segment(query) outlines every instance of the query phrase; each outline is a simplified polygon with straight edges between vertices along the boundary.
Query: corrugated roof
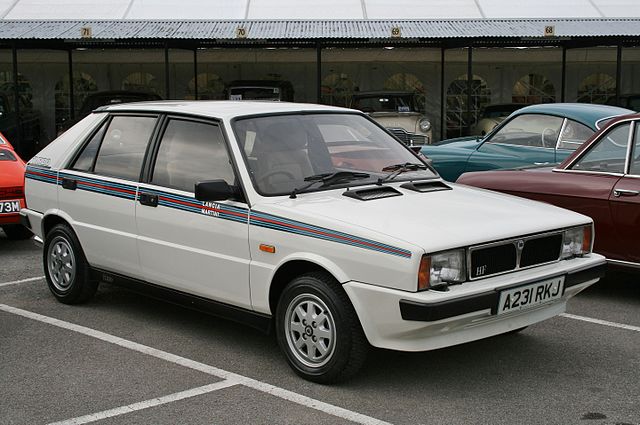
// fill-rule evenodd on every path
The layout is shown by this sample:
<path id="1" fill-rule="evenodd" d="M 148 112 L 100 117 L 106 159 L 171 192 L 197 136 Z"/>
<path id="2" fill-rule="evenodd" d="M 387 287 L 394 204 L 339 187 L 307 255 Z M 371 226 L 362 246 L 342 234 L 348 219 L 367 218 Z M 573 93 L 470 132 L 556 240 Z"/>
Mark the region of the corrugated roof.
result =
<path id="1" fill-rule="evenodd" d="M 581 18 L 617 18 L 640 17 L 640 2 L 636 0 L 547 0 L 524 1 L 504 0 L 289 0 L 119 0 L 0 0 L 0 18 L 24 20 L 34 19 L 51 20 L 86 19 L 98 20 L 121 19 L 141 20 L 158 19 L 189 20 L 237 20 L 242 19 L 257 20 L 280 19 L 292 20 L 405 19 L 513 19 L 558 18 L 566 19 Z"/>
<path id="2" fill-rule="evenodd" d="M 121 20 L 0 20 L 0 39 L 9 40 L 82 40 L 81 28 L 91 27 L 91 40 L 156 39 L 235 40 L 239 38 L 237 32 L 238 28 L 244 28 L 246 40 L 270 40 L 295 39 L 302 40 L 325 39 L 392 39 L 392 28 L 400 28 L 400 39 L 494 38 L 544 38 L 545 26 L 555 26 L 555 37 L 576 37 L 609 36 L 640 37 L 640 18 L 618 19 L 597 18 L 592 19 L 493 19 L 429 20 L 239 20 L 217 21 Z"/>

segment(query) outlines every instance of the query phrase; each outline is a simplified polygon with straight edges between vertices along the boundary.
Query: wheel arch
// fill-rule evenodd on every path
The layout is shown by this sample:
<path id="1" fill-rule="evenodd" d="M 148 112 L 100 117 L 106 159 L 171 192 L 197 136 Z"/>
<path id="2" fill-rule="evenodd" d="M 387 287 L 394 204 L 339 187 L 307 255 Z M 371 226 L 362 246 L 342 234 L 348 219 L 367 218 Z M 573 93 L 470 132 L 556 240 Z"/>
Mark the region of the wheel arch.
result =
<path id="1" fill-rule="evenodd" d="M 278 301 L 282 292 L 288 283 L 294 278 L 303 274 L 313 272 L 324 272 L 328 274 L 341 284 L 349 281 L 347 275 L 335 264 L 325 259 L 319 258 L 315 256 L 299 256 L 301 257 L 288 258 L 279 265 L 272 276 L 269 289 L 269 307 L 271 312 L 275 312 Z"/>
<path id="2" fill-rule="evenodd" d="M 55 225 L 60 224 L 64 224 L 68 226 L 73 230 L 72 224 L 72 220 L 64 214 L 59 211 L 53 211 L 55 212 L 46 213 L 42 220 L 41 224 L 43 240 L 49 232 Z"/>

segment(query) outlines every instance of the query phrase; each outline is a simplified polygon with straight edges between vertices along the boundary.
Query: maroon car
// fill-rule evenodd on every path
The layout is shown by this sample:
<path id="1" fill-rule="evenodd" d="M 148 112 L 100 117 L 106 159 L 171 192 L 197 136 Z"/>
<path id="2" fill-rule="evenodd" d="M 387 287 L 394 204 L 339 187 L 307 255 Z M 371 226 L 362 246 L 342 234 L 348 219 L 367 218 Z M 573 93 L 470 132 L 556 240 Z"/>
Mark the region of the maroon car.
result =
<path id="1" fill-rule="evenodd" d="M 612 120 L 557 167 L 531 168 L 465 173 L 456 182 L 464 184 L 489 189 L 546 202 L 582 213 L 593 218 L 595 225 L 595 251 L 606 256 L 610 264 L 640 270 L 640 114 L 621 116 Z"/>

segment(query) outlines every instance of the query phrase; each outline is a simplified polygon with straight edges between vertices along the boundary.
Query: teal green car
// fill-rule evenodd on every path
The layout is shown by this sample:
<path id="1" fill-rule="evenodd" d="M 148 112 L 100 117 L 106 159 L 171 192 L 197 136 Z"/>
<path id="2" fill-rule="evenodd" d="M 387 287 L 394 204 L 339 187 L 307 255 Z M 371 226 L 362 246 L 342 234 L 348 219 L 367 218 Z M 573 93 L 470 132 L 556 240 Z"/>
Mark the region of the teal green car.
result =
<path id="1" fill-rule="evenodd" d="M 557 103 L 532 105 L 522 108 L 513 113 L 485 137 L 475 136 L 445 140 L 436 144 L 425 146 L 419 151 L 431 160 L 434 167 L 445 180 L 454 181 L 464 172 L 481 171 L 504 168 L 512 168 L 533 165 L 550 165 L 561 162 L 585 141 L 608 120 L 619 115 L 632 113 L 633 111 L 615 106 L 572 103 Z"/>

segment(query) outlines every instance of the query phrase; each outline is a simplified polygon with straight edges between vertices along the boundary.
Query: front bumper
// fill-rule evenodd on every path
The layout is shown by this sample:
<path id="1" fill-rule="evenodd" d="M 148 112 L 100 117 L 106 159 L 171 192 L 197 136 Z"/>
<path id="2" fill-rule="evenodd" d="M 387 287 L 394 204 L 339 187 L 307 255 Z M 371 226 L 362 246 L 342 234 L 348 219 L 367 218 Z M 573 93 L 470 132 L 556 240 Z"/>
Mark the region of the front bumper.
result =
<path id="1" fill-rule="evenodd" d="M 422 303 L 414 301 L 401 299 L 399 305 L 402 319 L 412 321 L 422 321 L 431 322 L 449 318 L 469 313 L 480 310 L 490 309 L 492 314 L 496 314 L 500 294 L 500 290 L 493 290 L 484 293 L 445 301 L 430 303 Z M 601 264 L 587 269 L 567 274 L 564 283 L 564 291 L 566 292 L 568 288 L 596 279 L 600 279 L 605 275 L 606 269 L 606 264 Z M 524 281 L 520 283 L 523 285 L 540 280 L 536 278 L 531 281 Z"/>
<path id="2" fill-rule="evenodd" d="M 606 263 L 602 255 L 592 254 L 585 257 L 568 260 L 454 286 L 447 292 L 428 291 L 411 293 L 357 282 L 349 282 L 343 285 L 356 311 L 369 342 L 376 347 L 406 351 L 426 351 L 468 342 L 500 334 L 531 325 L 555 316 L 565 311 L 567 300 L 594 283 L 604 274 Z M 561 298 L 525 309 L 502 314 L 496 314 L 500 291 L 551 278 L 565 275 L 565 284 Z"/>

